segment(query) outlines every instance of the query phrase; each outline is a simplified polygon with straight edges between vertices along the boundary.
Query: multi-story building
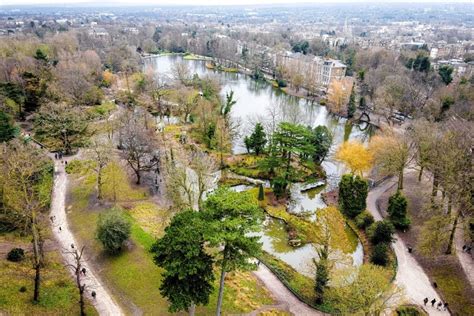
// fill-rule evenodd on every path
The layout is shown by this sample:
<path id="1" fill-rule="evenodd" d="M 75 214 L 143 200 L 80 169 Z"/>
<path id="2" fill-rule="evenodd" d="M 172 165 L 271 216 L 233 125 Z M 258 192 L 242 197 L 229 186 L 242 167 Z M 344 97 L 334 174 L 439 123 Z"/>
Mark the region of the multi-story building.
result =
<path id="1" fill-rule="evenodd" d="M 347 66 L 338 60 L 324 58 L 317 56 L 304 55 L 300 53 L 295 53 L 287 52 L 283 54 L 277 54 L 276 59 L 276 65 L 281 67 L 289 71 L 296 71 L 304 75 L 306 88 L 313 90 L 319 87 L 327 87 L 334 79 L 339 81 L 345 77 Z"/>

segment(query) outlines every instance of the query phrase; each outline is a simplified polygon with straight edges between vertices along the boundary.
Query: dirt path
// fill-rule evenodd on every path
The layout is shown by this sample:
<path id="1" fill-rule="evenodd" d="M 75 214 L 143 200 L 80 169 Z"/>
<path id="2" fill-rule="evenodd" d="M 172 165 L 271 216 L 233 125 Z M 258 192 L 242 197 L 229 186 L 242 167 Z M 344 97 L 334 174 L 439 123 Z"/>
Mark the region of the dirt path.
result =
<path id="1" fill-rule="evenodd" d="M 396 241 L 392 244 L 398 261 L 397 275 L 395 282 L 400 286 L 404 288 L 405 294 L 405 298 L 411 303 L 422 306 L 424 297 L 427 297 L 431 301 L 434 297 L 438 303 L 441 300 L 431 283 L 427 275 L 412 255 L 408 253 L 407 248 L 401 238 L 400 238 L 395 234 Z M 379 186 L 371 190 L 368 195 L 367 202 L 367 208 L 377 221 L 383 219 L 377 207 L 376 202 L 381 195 L 393 186 L 396 185 L 396 181 L 392 179 L 388 179 Z M 425 310 L 431 315 L 449 315 L 449 311 L 440 311 L 430 306 L 425 307 Z"/>
<path id="2" fill-rule="evenodd" d="M 455 242 L 456 254 L 460 263 L 469 282 L 472 288 L 474 289 L 474 261 L 472 255 L 463 251 L 462 248 L 465 243 L 463 236 L 464 230 L 463 223 L 459 223 L 455 235 Z"/>
<path id="3" fill-rule="evenodd" d="M 274 308 L 280 309 L 288 311 L 297 316 L 323 315 L 327 315 L 317 311 L 302 302 L 285 287 L 281 282 L 264 264 L 260 264 L 258 270 L 253 272 L 257 277 L 273 295 L 277 303 L 276 305 L 268 306 L 269 309 Z"/>
<path id="4" fill-rule="evenodd" d="M 54 234 L 57 239 L 65 261 L 69 264 L 73 264 L 73 259 L 71 255 L 64 253 L 64 250 L 70 250 L 73 243 L 76 248 L 80 247 L 71 232 L 67 220 L 65 206 L 65 201 L 67 186 L 67 177 L 64 169 L 64 165 L 59 161 L 55 160 L 55 169 L 54 184 L 50 216 L 54 216 L 54 221 L 52 225 L 52 229 Z M 87 290 L 87 296 L 95 307 L 100 315 L 108 315 L 113 316 L 124 315 L 121 309 L 101 282 L 96 273 L 87 262 L 87 256 L 83 265 L 87 271 L 85 278 L 84 278 Z M 92 290 L 97 293 L 96 299 L 92 299 L 91 295 Z"/>

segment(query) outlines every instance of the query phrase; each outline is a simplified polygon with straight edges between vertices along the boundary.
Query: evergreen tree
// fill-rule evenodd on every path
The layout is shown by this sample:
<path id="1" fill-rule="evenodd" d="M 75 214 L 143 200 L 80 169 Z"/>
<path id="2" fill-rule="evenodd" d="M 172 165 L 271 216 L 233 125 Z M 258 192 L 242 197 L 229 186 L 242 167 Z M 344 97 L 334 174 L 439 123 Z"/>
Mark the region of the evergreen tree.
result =
<path id="1" fill-rule="evenodd" d="M 209 297 L 213 290 L 213 282 L 214 280 L 212 256 L 205 252 L 204 243 L 204 223 L 201 219 L 201 213 L 192 211 L 184 211 L 174 216 L 170 224 L 165 230 L 165 235 L 154 243 L 151 249 L 156 264 L 165 270 L 162 283 L 160 287 L 160 293 L 170 301 L 169 311 L 174 313 L 183 310 L 188 310 L 190 315 L 194 315 L 194 307 L 197 305 L 206 305 L 209 301 Z"/>
<path id="2" fill-rule="evenodd" d="M 209 196 L 205 203 L 202 211 L 207 228 L 209 245 L 221 248 L 220 257 L 218 263 L 221 268 L 221 272 L 217 308 L 217 315 L 221 314 L 224 286 L 225 274 L 230 271 L 255 269 L 255 265 L 248 260 L 255 257 L 260 253 L 261 249 L 260 237 L 251 234 L 258 231 L 263 215 L 254 197 L 248 192 L 235 192 L 224 187 L 216 190 L 213 194 Z"/>
<path id="3" fill-rule="evenodd" d="M 355 90 L 353 85 L 350 96 L 347 110 L 347 114 L 348 118 L 352 118 L 354 115 L 356 110 L 355 97 Z"/>
<path id="4" fill-rule="evenodd" d="M 406 229 L 410 226 L 410 221 L 407 217 L 407 207 L 408 203 L 406 198 L 399 190 L 389 198 L 388 210 L 386 211 L 389 213 L 389 217 L 395 228 L 400 229 Z"/>
<path id="5" fill-rule="evenodd" d="M 266 135 L 262 126 L 261 123 L 257 123 L 255 126 L 253 133 L 249 137 L 245 137 L 244 141 L 248 152 L 253 151 L 257 156 L 261 153 L 263 152 L 265 145 L 267 142 Z"/>
<path id="6" fill-rule="evenodd" d="M 316 304 L 322 304 L 324 299 L 324 292 L 327 287 L 329 280 L 329 264 L 328 259 L 329 253 L 327 245 L 326 245 L 321 248 L 318 251 L 319 260 L 317 261 L 314 260 L 316 267 L 315 287 L 316 299 Z"/>
<path id="7" fill-rule="evenodd" d="M 369 234 L 371 242 L 375 245 L 381 243 L 389 243 L 393 241 L 393 235 L 395 231 L 393 226 L 391 222 L 387 220 L 382 220 L 384 221 L 380 221 L 376 222 L 370 226 L 369 230 Z"/>
<path id="8" fill-rule="evenodd" d="M 314 147 L 314 150 L 312 156 L 314 164 L 321 164 L 327 155 L 331 146 L 332 142 L 332 136 L 329 130 L 326 126 L 320 125 L 313 129 L 312 132 L 311 142 Z"/>
<path id="9" fill-rule="evenodd" d="M 438 72 L 442 80 L 445 84 L 445 85 L 449 85 L 452 81 L 453 79 L 452 74 L 454 69 L 453 68 L 453 67 L 446 65 L 442 65 L 441 67 L 440 65 Z"/>
<path id="10" fill-rule="evenodd" d="M 388 247 L 386 243 L 380 243 L 376 245 L 375 245 L 372 252 L 370 259 L 371 262 L 376 265 L 385 266 L 388 262 L 388 256 L 387 251 L 388 253 Z"/>
<path id="11" fill-rule="evenodd" d="M 264 199 L 264 189 L 262 184 L 261 183 L 259 184 L 258 199 L 259 201 L 263 201 Z"/>
<path id="12" fill-rule="evenodd" d="M 356 217 L 359 214 L 366 208 L 366 200 L 368 193 L 368 182 L 364 179 L 359 176 L 354 176 L 350 174 L 345 174 L 342 178 L 339 184 L 339 205 L 343 213 L 352 218 Z"/>
<path id="13" fill-rule="evenodd" d="M 9 115 L 3 111 L 0 111 L 0 143 L 2 142 L 6 142 L 10 140 L 15 137 L 16 129 L 15 129 L 13 120 L 10 115 Z"/>

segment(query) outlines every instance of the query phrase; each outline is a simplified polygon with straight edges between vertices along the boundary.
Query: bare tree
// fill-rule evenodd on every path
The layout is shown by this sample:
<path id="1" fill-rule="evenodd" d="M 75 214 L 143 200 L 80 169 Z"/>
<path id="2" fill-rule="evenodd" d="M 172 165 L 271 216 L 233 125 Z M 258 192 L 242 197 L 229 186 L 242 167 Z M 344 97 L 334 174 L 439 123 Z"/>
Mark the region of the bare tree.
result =
<path id="1" fill-rule="evenodd" d="M 95 162 L 94 171 L 96 172 L 97 180 L 97 197 L 100 201 L 102 199 L 103 173 L 104 168 L 107 166 L 111 158 L 112 152 L 111 145 L 108 143 L 95 140 L 94 139 L 90 148 L 91 150 L 91 155 Z"/>
<path id="2" fill-rule="evenodd" d="M 86 285 L 83 281 L 83 278 L 87 272 L 83 265 L 83 257 L 85 246 L 81 246 L 83 247 L 79 250 L 75 248 L 72 248 L 72 250 L 66 250 L 66 254 L 73 256 L 73 263 L 67 264 L 67 265 L 72 271 L 75 277 L 76 285 L 78 289 L 79 293 L 79 298 L 80 316 L 86 316 L 85 307 L 85 303 L 84 296 Z M 73 247 L 75 245 L 70 246 Z"/>

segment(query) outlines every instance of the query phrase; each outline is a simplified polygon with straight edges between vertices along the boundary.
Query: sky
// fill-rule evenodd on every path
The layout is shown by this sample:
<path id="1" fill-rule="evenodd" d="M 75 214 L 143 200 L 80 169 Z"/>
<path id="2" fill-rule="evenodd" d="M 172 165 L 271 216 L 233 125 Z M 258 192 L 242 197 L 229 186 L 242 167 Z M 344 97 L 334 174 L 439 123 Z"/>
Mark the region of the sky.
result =
<path id="1" fill-rule="evenodd" d="M 355 3 L 362 2 L 383 3 L 406 2 L 420 2 L 427 3 L 431 2 L 442 3 L 472 3 L 474 6 L 474 0 L 298 0 L 294 1 L 290 0 L 135 0 L 101 0 L 97 1 L 91 0 L 0 0 L 0 5 L 21 5 L 28 4 L 32 5 L 37 4 L 58 4 L 62 5 L 84 3 L 93 3 L 96 5 L 103 3 L 108 5 L 113 4 L 121 5 L 122 4 L 147 5 L 218 5 L 244 5 L 267 4 L 278 4 L 301 3 Z"/>

